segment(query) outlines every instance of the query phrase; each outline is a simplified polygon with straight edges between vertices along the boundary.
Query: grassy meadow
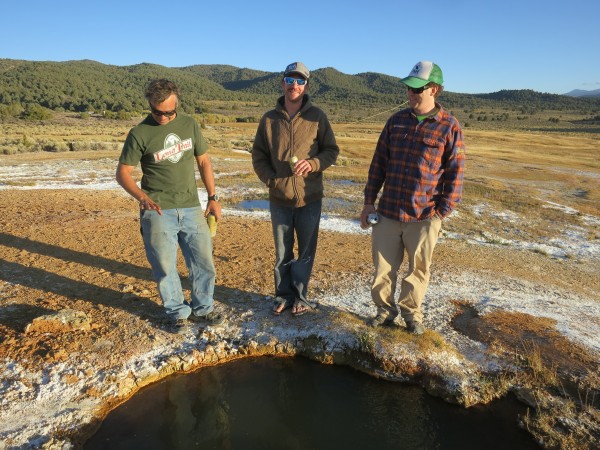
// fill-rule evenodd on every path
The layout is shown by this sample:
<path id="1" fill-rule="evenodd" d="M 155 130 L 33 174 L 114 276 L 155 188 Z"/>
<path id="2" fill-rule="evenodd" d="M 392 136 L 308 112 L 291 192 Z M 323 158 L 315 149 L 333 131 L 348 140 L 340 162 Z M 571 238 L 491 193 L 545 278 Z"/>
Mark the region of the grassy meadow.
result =
<path id="1" fill-rule="evenodd" d="M 501 243 L 505 240 L 541 241 L 545 239 L 559 238 L 566 225 L 575 227 L 588 239 L 598 239 L 597 222 L 600 215 L 600 134 L 595 130 L 577 125 L 580 118 L 575 112 L 557 124 L 539 116 L 537 125 L 531 129 L 519 129 L 519 123 L 502 122 L 502 128 L 488 121 L 487 128 L 464 128 L 467 151 L 467 163 L 463 202 L 456 215 L 448 224 L 447 231 L 460 230 L 461 234 L 476 236 L 484 241 Z M 0 160 L 57 158 L 64 159 L 117 158 L 129 128 L 138 123 L 141 117 L 128 120 L 109 120 L 93 116 L 86 117 L 73 113 L 59 113 L 52 120 L 35 122 L 20 120 L 0 122 Z M 332 123 L 341 151 L 337 165 L 326 172 L 327 192 L 326 212 L 352 217 L 359 215 L 362 203 L 362 191 L 371 157 L 382 126 L 387 118 L 387 113 L 376 122 Z M 221 114 L 219 123 L 207 123 L 206 117 L 197 117 L 208 141 L 219 188 L 224 191 L 225 203 L 234 204 L 242 200 L 265 198 L 266 192 L 252 171 L 249 155 L 257 124 L 253 122 L 238 122 Z M 257 115 L 260 104 L 233 105 L 231 109 L 243 107 L 248 115 Z M 554 117 L 558 113 L 546 112 L 547 117 Z M 220 107 L 224 113 L 229 106 L 225 105 Z"/>

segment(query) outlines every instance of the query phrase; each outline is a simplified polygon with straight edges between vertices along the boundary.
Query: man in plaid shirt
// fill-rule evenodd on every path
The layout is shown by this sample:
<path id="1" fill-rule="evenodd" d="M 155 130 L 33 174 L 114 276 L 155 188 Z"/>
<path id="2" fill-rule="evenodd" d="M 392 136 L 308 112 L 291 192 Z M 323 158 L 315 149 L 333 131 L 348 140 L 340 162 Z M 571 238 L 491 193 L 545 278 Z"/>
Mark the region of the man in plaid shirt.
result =
<path id="1" fill-rule="evenodd" d="M 372 229 L 372 255 L 375 269 L 371 292 L 378 313 L 371 321 L 371 326 L 390 326 L 400 312 L 410 333 L 421 335 L 424 331 L 421 306 L 428 286 L 433 252 L 444 219 L 451 213 L 461 199 L 465 155 L 462 130 L 458 121 L 435 100 L 443 91 L 443 75 L 438 65 L 428 61 L 422 61 L 416 64 L 408 76 L 400 81 L 406 85 L 410 108 L 395 113 L 387 122 L 381 133 L 369 170 L 360 227 L 368 228 L 368 215 L 378 213 L 379 221 Z M 398 302 L 394 301 L 399 269 L 406 252 L 408 259 L 408 272 L 402 280 Z M 375 209 L 375 203 L 382 187 L 382 194 Z"/>

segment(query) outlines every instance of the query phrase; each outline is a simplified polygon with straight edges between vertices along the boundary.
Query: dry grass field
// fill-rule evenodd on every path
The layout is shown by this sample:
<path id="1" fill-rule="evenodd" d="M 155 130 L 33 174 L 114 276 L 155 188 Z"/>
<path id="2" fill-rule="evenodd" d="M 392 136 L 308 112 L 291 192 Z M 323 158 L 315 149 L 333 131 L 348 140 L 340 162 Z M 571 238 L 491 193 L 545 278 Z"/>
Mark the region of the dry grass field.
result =
<path id="1" fill-rule="evenodd" d="M 464 129 L 467 154 L 463 202 L 444 230 L 482 243 L 508 245 L 515 242 L 528 243 L 532 251 L 553 256 L 543 244 L 554 241 L 563 250 L 561 256 L 567 258 L 577 258 L 567 239 L 564 243 L 565 230 L 583 240 L 597 243 L 600 238 L 600 134 L 554 130 L 550 128 L 542 132 L 507 130 Z M 50 151 L 39 151 L 27 156 L 35 160 L 54 159 L 104 158 L 116 159 L 129 128 L 139 120 L 122 121 L 106 120 L 96 117 L 85 119 L 73 114 L 61 114 L 51 121 L 35 123 L 20 121 L 0 123 L 0 152 L 11 156 L 19 146 L 20 152 L 44 142 Z M 348 218 L 356 218 L 362 206 L 362 191 L 371 157 L 383 122 L 383 117 L 380 122 L 368 123 L 332 124 L 341 150 L 338 164 L 326 172 L 328 204 L 327 211 Z M 229 123 L 203 125 L 203 132 L 209 143 L 219 189 L 225 192 L 223 203 L 234 207 L 239 201 L 265 198 L 266 193 L 248 164 L 256 123 Z M 31 180 L 9 177 L 3 183 L 10 185 L 31 184 Z M 77 151 L 67 151 L 68 145 Z"/>
<path id="2" fill-rule="evenodd" d="M 506 246 L 519 245 L 542 255 L 577 260 L 577 244 L 586 241 L 597 245 L 600 238 L 600 134 L 593 133 L 550 131 L 486 130 L 464 129 L 467 155 L 463 201 L 456 213 L 445 227 L 445 233 L 483 244 Z M 84 155 L 86 159 L 116 159 L 128 131 L 138 120 L 122 121 L 106 120 L 95 117 L 84 119 L 72 114 L 62 114 L 52 121 L 36 123 L 18 121 L 0 124 L 0 153 L 11 154 L 15 147 L 6 143 L 26 142 L 32 145 L 37 142 L 53 143 L 50 151 L 39 151 L 20 157 L 41 161 L 45 159 L 77 160 Z M 371 157 L 383 123 L 383 117 L 381 122 L 369 123 L 332 124 L 341 150 L 338 164 L 326 172 L 327 192 L 326 211 L 343 217 L 357 218 L 362 206 L 362 191 Z M 233 207 L 241 201 L 265 198 L 266 192 L 249 165 L 249 155 L 256 128 L 256 123 L 229 123 L 203 125 L 203 132 L 209 143 L 219 190 L 223 192 L 224 205 Z M 7 177 L 5 184 L 19 186 L 33 181 Z M 56 151 L 67 143 L 82 151 Z M 578 291 L 590 292 L 589 286 L 574 285 Z M 564 285 L 573 285 L 569 278 L 559 282 Z"/>

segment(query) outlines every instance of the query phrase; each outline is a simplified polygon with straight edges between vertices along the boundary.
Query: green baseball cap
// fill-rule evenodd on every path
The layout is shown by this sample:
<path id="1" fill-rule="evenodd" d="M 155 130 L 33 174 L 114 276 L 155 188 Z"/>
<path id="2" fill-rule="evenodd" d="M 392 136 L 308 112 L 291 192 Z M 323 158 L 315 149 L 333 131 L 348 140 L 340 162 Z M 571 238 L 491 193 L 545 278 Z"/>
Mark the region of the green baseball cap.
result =
<path id="1" fill-rule="evenodd" d="M 441 68 L 432 62 L 428 61 L 419 61 L 413 68 L 407 77 L 401 79 L 401 82 L 412 88 L 419 88 L 424 86 L 431 82 L 435 83 L 439 85 L 443 85 L 443 77 Z"/>

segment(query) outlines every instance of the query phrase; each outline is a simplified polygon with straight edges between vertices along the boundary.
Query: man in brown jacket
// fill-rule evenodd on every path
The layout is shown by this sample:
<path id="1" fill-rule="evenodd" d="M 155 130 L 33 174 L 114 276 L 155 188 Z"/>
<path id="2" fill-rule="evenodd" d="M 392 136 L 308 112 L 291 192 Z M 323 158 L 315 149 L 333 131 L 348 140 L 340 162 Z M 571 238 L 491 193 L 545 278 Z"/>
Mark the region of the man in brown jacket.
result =
<path id="1" fill-rule="evenodd" d="M 266 113 L 261 119 L 253 145 L 252 156 L 254 170 L 258 176 L 269 188 L 270 211 L 275 245 L 275 259 L 274 276 L 276 297 L 273 312 L 277 315 L 291 306 L 293 315 L 303 315 L 311 305 L 307 299 L 307 288 L 315 258 L 323 196 L 323 171 L 336 162 L 339 151 L 332 128 L 324 112 L 312 104 L 307 93 L 310 74 L 303 62 L 293 62 L 286 67 L 281 84 L 284 95 L 279 98 L 274 109 Z M 298 256 L 294 257 L 294 232 L 298 241 Z"/>

